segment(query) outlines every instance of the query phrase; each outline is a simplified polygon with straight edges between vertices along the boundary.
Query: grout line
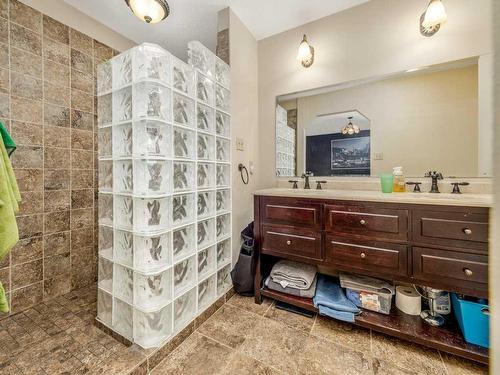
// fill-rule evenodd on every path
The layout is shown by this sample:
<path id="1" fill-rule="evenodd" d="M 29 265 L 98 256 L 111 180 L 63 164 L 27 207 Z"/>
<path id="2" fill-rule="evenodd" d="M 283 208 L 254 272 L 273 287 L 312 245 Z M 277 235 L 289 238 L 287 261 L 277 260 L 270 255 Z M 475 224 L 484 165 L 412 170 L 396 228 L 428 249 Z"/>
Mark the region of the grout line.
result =
<path id="1" fill-rule="evenodd" d="M 437 350 L 439 357 L 441 361 L 442 366 L 443 366 L 446 373 L 446 374 L 450 374 L 449 373 L 448 369 L 444 361 L 444 359 L 440 350 Z"/>
<path id="2" fill-rule="evenodd" d="M 12 69 L 11 71 L 12 64 L 11 51 L 10 14 L 10 0 L 7 4 L 8 6 L 7 22 L 8 28 L 7 32 L 8 40 L 7 38 L 8 57 L 9 79 L 9 91 L 8 95 L 9 99 L 9 123 L 7 127 L 11 133 L 12 115 Z M 9 294 L 8 298 L 9 308 L 9 312 L 5 315 L 10 316 L 12 313 L 12 256 L 11 251 L 8 252 L 9 262 L 8 260 L 9 268 L 9 286 L 8 290 Z M 43 178 L 43 171 L 42 173 L 42 180 Z M 17 224 L 17 217 L 16 222 Z M 42 252 L 43 254 L 43 247 Z M 43 278 L 43 272 L 42 275 Z"/>

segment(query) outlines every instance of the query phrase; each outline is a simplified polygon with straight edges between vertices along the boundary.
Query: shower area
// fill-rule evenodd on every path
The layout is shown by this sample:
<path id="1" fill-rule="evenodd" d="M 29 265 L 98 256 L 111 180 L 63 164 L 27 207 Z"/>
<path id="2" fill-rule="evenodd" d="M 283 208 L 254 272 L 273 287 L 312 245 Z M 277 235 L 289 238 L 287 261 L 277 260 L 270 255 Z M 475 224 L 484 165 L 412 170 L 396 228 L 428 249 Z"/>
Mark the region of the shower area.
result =
<path id="1" fill-rule="evenodd" d="M 158 45 L 143 44 L 122 53 L 97 67 L 98 123 L 98 271 L 97 320 L 128 340 L 146 348 L 157 347 L 178 333 L 231 288 L 231 204 L 230 123 L 230 67 L 199 42 L 189 42 L 188 47 L 188 63 L 183 62 Z"/>

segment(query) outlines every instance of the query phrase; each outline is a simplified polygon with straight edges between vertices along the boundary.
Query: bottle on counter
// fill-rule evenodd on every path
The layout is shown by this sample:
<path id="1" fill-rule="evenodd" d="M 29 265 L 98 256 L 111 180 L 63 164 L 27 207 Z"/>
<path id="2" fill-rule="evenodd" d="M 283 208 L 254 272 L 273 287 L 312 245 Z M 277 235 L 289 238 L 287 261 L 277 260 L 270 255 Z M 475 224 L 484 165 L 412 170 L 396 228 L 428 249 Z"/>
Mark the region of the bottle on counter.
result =
<path id="1" fill-rule="evenodd" d="M 394 167 L 393 170 L 393 192 L 405 192 L 406 190 L 406 186 L 405 179 L 402 167 Z"/>

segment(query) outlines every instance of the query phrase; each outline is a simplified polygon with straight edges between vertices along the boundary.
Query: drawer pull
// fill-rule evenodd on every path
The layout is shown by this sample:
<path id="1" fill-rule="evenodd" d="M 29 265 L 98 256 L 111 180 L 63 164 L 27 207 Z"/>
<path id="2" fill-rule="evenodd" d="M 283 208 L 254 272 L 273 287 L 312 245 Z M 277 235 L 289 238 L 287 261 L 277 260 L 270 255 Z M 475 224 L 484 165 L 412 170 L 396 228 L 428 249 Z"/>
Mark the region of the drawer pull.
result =
<path id="1" fill-rule="evenodd" d="M 360 256 L 362 259 L 366 258 L 366 255 L 363 251 L 360 255 Z"/>
<path id="2" fill-rule="evenodd" d="M 365 224 L 366 226 L 366 221 L 363 219 L 361 219 L 360 222 L 360 224 L 364 226 Z"/>
<path id="3" fill-rule="evenodd" d="M 467 268 L 464 268 L 463 270 L 464 274 L 468 277 L 471 277 L 473 275 L 473 271 Z"/>
<path id="4" fill-rule="evenodd" d="M 464 228 L 466 229 L 463 229 L 464 234 L 469 235 L 473 234 L 472 233 L 472 230 L 468 228 Z"/>
<path id="5" fill-rule="evenodd" d="M 291 245 L 292 243 L 292 241 L 291 240 L 287 240 L 286 243 L 287 245 Z"/>

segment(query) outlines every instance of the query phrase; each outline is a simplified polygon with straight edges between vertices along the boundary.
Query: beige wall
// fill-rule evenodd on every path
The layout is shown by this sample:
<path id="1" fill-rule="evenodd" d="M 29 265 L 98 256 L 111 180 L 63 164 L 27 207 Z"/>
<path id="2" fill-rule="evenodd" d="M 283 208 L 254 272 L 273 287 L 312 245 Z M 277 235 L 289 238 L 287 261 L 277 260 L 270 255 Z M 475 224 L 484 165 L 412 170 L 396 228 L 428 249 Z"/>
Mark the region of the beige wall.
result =
<path id="1" fill-rule="evenodd" d="M 123 51 L 137 44 L 99 22 L 81 12 L 69 5 L 63 0 L 19 0 L 23 3 L 55 19 L 60 22 L 93 38 L 119 51 Z"/>
<path id="2" fill-rule="evenodd" d="M 256 190 L 259 185 L 257 172 L 250 176 L 250 181 L 248 185 L 243 185 L 237 167 L 242 162 L 248 169 L 251 162 L 256 164 L 259 158 L 258 153 L 259 132 L 258 123 L 258 112 L 257 43 L 253 36 L 234 13 L 230 11 L 230 46 L 238 46 L 230 49 L 231 73 L 232 118 L 231 123 L 231 135 L 233 148 L 232 152 L 233 220 L 233 260 L 236 260 L 240 245 L 240 232 L 247 224 L 253 220 L 253 197 L 252 192 Z M 236 138 L 244 139 L 244 151 L 236 151 Z"/>
<path id="3" fill-rule="evenodd" d="M 390 172 L 394 166 L 402 165 L 407 176 L 423 176 L 428 169 L 438 170 L 447 176 L 477 176 L 478 136 L 478 105 L 477 101 L 478 73 L 477 65 L 437 72 L 407 75 L 345 89 L 298 99 L 298 175 L 303 174 L 305 155 L 305 129 L 321 114 L 341 112 L 356 109 L 370 119 L 371 131 L 372 176 Z M 373 153 L 383 153 L 383 160 L 373 160 Z"/>
<path id="4" fill-rule="evenodd" d="M 418 19 L 426 4 L 420 0 L 373 0 L 365 4 L 302 26 L 266 39 L 259 41 L 259 143 L 261 164 L 258 169 L 260 174 L 261 187 L 275 186 L 277 182 L 274 163 L 275 142 L 274 129 L 274 109 L 276 96 L 370 77 L 400 72 L 410 68 L 432 65 L 491 53 L 491 0 L 454 0 L 446 4 L 449 21 L 433 38 L 422 37 L 418 30 Z M 308 35 L 311 44 L 315 47 L 316 61 L 311 68 L 305 69 L 298 64 L 296 57 L 298 45 L 304 33 Z"/>

